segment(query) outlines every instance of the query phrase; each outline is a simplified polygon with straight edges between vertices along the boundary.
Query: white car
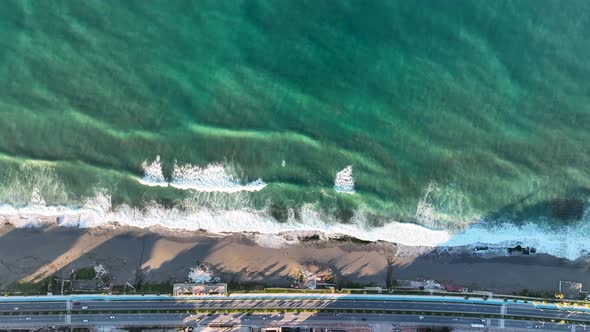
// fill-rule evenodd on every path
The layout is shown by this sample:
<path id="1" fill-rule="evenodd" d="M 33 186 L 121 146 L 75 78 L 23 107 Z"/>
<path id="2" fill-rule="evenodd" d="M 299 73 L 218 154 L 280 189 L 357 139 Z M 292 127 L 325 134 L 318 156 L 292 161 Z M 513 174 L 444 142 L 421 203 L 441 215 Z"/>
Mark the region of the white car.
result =
<path id="1" fill-rule="evenodd" d="M 115 316 L 112 315 L 108 317 L 111 319 L 115 319 Z"/>
<path id="2" fill-rule="evenodd" d="M 82 309 L 88 309 L 88 306 L 82 306 Z"/>
<path id="3" fill-rule="evenodd" d="M 28 320 L 31 320 L 31 317 L 27 317 L 24 319 Z"/>
<path id="4" fill-rule="evenodd" d="M 84 319 L 83 321 L 84 323 L 88 323 L 88 319 Z"/>
<path id="5" fill-rule="evenodd" d="M 424 316 L 419 316 L 419 319 L 422 320 L 424 319 Z"/>

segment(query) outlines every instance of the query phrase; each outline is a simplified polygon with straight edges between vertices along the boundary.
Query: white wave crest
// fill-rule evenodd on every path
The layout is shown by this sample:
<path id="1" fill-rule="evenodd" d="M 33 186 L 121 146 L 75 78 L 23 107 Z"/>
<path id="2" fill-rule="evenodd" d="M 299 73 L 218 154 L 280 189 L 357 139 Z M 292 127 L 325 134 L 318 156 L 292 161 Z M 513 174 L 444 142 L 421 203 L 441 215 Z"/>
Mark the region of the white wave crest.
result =
<path id="1" fill-rule="evenodd" d="M 0 175 L 0 203 L 8 203 L 16 206 L 39 205 L 48 205 L 62 204 L 69 202 L 67 193 L 64 184 L 55 172 L 55 168 L 51 163 L 34 161 L 29 161 L 20 165 L 17 171 L 9 171 Z"/>
<path id="2" fill-rule="evenodd" d="M 30 204 L 32 206 L 44 206 L 46 205 L 46 201 L 44 199 L 41 195 L 38 188 L 36 187 L 35 186 L 31 195 Z"/>
<path id="3" fill-rule="evenodd" d="M 192 201 L 187 201 L 186 205 L 176 208 L 166 208 L 155 203 L 141 209 L 123 205 L 113 209 L 109 195 L 100 192 L 96 197 L 88 199 L 81 208 L 71 208 L 63 206 L 45 206 L 41 205 L 21 207 L 5 204 L 0 206 L 0 220 L 7 222 L 19 228 L 39 227 L 45 225 L 53 225 L 84 228 L 126 226 L 142 228 L 160 227 L 175 230 L 197 231 L 202 230 L 217 234 L 232 233 L 256 233 L 255 241 L 266 247 L 280 247 L 294 244 L 298 235 L 320 234 L 323 238 L 345 235 L 368 241 L 386 241 L 409 246 L 424 246 L 428 247 L 445 246 L 472 246 L 483 245 L 502 247 L 520 245 L 535 247 L 538 253 L 545 253 L 569 259 L 574 259 L 590 253 L 590 244 L 587 240 L 590 233 L 590 226 L 588 210 L 580 222 L 566 225 L 546 226 L 531 222 L 518 225 L 507 223 L 491 226 L 484 223 L 470 225 L 461 232 L 455 234 L 446 230 L 433 230 L 420 225 L 390 221 L 379 227 L 374 227 L 364 212 L 357 213 L 348 224 L 338 223 L 335 217 L 323 214 L 313 204 L 306 204 L 296 213 L 290 213 L 286 222 L 280 223 L 273 219 L 269 212 L 245 208 L 237 209 L 222 209 L 192 205 Z"/>
<path id="4" fill-rule="evenodd" d="M 459 231 L 478 221 L 481 217 L 472 212 L 470 201 L 462 191 L 451 185 L 442 188 L 435 182 L 433 181 L 428 184 L 418 202 L 415 216 L 416 222 L 429 228 L 442 229 L 453 231 Z"/>
<path id="5" fill-rule="evenodd" d="M 523 246 L 535 247 L 539 253 L 545 253 L 573 260 L 581 256 L 586 256 L 590 254 L 590 244 L 587 240 L 590 233 L 590 224 L 587 220 L 583 220 L 577 223 L 569 225 L 550 226 L 532 222 L 528 222 L 522 225 L 517 225 L 509 223 L 503 223 L 499 225 L 490 226 L 483 224 L 476 224 L 471 226 L 463 232 L 454 235 L 448 242 L 444 243 L 445 246 L 473 246 L 484 245 L 492 247 L 513 247 L 519 244 Z"/>
<path id="6" fill-rule="evenodd" d="M 86 228 L 112 226 L 116 224 L 141 228 L 160 227 L 171 229 L 192 231 L 203 230 L 216 234 L 246 232 L 267 235 L 278 235 L 288 233 L 296 233 L 307 234 L 315 232 L 322 233 L 332 236 L 345 235 L 371 241 L 383 240 L 410 245 L 433 246 L 450 240 L 449 234 L 444 231 L 433 231 L 417 225 L 395 222 L 390 223 L 382 227 L 371 228 L 367 225 L 357 224 L 337 224 L 330 220 L 322 220 L 321 214 L 309 205 L 302 209 L 301 220 L 290 219 L 285 223 L 276 222 L 266 211 L 238 210 L 216 210 L 197 208 L 188 211 L 175 208 L 165 208 L 156 204 L 142 210 L 123 205 L 111 211 L 102 210 L 105 205 L 105 197 L 98 197 L 87 202 L 84 207 L 75 209 L 61 206 L 17 208 L 9 205 L 0 205 L 0 218 L 19 228 L 37 227 L 50 224 L 56 224 L 60 226 Z"/>
<path id="7" fill-rule="evenodd" d="M 258 179 L 252 182 L 244 184 L 227 170 L 224 164 L 220 163 L 211 163 L 203 167 L 196 165 L 187 164 L 179 166 L 175 164 L 172 177 L 171 186 L 180 189 L 189 189 L 204 192 L 227 192 L 229 193 L 243 191 L 258 191 L 263 189 L 267 184 L 262 179 Z"/>
<path id="8" fill-rule="evenodd" d="M 144 185 L 151 186 L 156 186 L 167 187 L 168 183 L 165 178 L 162 171 L 162 164 L 159 154 L 154 161 L 150 163 L 146 160 L 141 165 L 144 171 L 144 177 L 138 181 Z"/>
<path id="9" fill-rule="evenodd" d="M 354 185 L 354 180 L 352 172 L 352 165 L 349 165 L 337 173 L 335 179 L 334 189 L 338 192 L 350 194 L 355 194 Z"/>

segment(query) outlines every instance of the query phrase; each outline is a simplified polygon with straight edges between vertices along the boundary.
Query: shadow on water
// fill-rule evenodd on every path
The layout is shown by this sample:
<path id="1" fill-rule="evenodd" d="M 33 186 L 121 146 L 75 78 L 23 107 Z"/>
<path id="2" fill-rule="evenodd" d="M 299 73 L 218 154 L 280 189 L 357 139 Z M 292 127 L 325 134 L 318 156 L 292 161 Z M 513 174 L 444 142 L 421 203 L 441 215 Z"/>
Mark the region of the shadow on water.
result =
<path id="1" fill-rule="evenodd" d="M 582 187 L 576 187 L 568 190 L 561 196 L 540 201 L 536 201 L 535 197 L 538 191 L 532 192 L 513 202 L 504 206 L 497 210 L 486 215 L 483 219 L 489 222 L 502 222 L 509 221 L 514 224 L 518 225 L 532 221 L 545 221 L 553 225 L 565 225 L 577 222 L 583 218 L 585 209 L 588 205 L 588 200 L 590 197 L 590 188 Z M 535 201 L 534 204 L 529 202 Z"/>

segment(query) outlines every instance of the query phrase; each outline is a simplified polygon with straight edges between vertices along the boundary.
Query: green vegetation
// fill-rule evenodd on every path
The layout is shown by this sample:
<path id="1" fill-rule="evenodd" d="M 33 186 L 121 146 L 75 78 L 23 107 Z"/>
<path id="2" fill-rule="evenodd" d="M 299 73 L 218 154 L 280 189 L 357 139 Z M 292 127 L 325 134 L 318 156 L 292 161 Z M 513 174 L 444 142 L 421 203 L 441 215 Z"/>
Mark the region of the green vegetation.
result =
<path id="1" fill-rule="evenodd" d="M 96 273 L 94 269 L 95 268 L 89 267 L 85 268 L 81 268 L 74 271 L 73 275 L 73 279 L 86 280 L 91 280 L 95 278 L 96 277 Z"/>
<path id="2" fill-rule="evenodd" d="M 172 294 L 173 290 L 173 284 L 168 282 L 164 282 L 160 283 L 142 283 L 140 286 L 137 290 L 138 293 L 151 294 L 155 293 L 160 294 Z"/>
<path id="3" fill-rule="evenodd" d="M 539 298 L 551 298 L 555 295 L 551 292 L 544 292 L 534 291 L 526 289 L 525 289 L 521 291 L 517 293 L 518 292 L 513 292 L 513 295 L 518 295 L 526 297 Z"/>
<path id="4" fill-rule="evenodd" d="M 386 288 L 389 289 L 395 288 L 396 285 L 397 287 L 397 282 L 393 277 L 393 263 L 392 265 L 390 261 L 387 268 L 386 284 Z"/>
<path id="5" fill-rule="evenodd" d="M 344 279 L 340 280 L 338 280 L 336 284 L 338 289 L 362 289 L 366 287 L 374 287 L 375 285 L 374 283 L 368 284 L 364 284 Z"/>
<path id="6" fill-rule="evenodd" d="M 245 283 L 232 281 L 227 284 L 229 294 L 230 293 L 234 293 L 251 292 L 262 291 L 265 289 L 266 285 L 262 283 L 251 282 L 247 282 Z"/>
<path id="7" fill-rule="evenodd" d="M 8 286 L 4 289 L 4 296 L 13 295 L 34 295 L 47 294 L 48 290 L 53 292 L 57 291 L 53 288 L 56 286 L 56 282 L 57 278 L 53 276 L 50 276 L 38 282 L 17 282 L 12 284 Z"/>

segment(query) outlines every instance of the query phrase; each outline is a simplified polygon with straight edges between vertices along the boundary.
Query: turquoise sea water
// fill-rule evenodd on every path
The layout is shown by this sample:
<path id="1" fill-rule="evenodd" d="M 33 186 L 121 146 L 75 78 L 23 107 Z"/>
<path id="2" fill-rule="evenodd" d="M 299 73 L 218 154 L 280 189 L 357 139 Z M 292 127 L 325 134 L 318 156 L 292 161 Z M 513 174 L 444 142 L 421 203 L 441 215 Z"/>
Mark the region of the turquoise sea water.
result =
<path id="1" fill-rule="evenodd" d="M 590 190 L 590 56 L 590 3 L 586 1 L 276 1 L 46 1 L 4 0 L 0 14 L 0 202 L 17 206 L 29 205 L 34 190 L 50 205 L 81 206 L 87 198 L 106 191 L 115 205 L 144 206 L 152 200 L 167 207 L 181 206 L 187 202 L 215 209 L 245 209 L 268 212 L 274 219 L 303 218 L 298 211 L 306 204 L 339 223 L 351 223 L 360 210 L 376 226 L 392 220 L 422 223 L 430 227 L 456 230 L 483 217 L 491 221 L 505 216 L 514 222 L 528 218 L 579 217 Z M 175 163 L 205 166 L 213 162 L 223 163 L 233 177 L 245 183 L 260 178 L 269 185 L 257 192 L 214 193 L 146 186 L 137 181 L 144 176 L 141 164 L 161 156 L 164 177 L 170 181 Z M 356 192 L 351 196 L 332 189 L 337 171 L 352 165 Z M 425 206 L 427 217 L 416 211 Z"/>

